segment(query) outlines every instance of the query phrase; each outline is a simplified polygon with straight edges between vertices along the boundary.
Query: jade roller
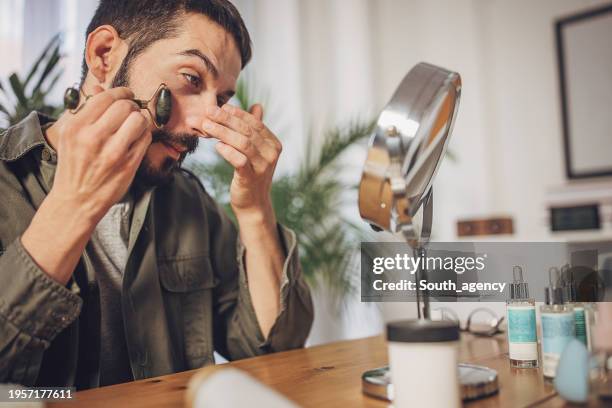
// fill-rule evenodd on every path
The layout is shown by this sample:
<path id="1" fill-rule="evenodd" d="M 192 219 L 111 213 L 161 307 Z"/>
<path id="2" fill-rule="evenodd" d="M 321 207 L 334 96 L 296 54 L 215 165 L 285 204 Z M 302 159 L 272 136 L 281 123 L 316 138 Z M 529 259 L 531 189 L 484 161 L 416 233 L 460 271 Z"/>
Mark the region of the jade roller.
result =
<path id="1" fill-rule="evenodd" d="M 141 109 L 147 110 L 157 128 L 160 128 L 167 124 L 170 118 L 172 109 L 172 97 L 170 89 L 163 82 L 149 100 L 136 99 L 132 99 L 139 107 Z M 82 90 L 75 87 L 70 87 L 65 91 L 64 98 L 64 107 L 74 114 L 78 112 L 85 104 L 91 96 L 84 93 Z M 156 99 L 155 104 L 155 114 L 152 113 L 148 106 L 153 99 Z M 85 102 L 79 106 L 81 95 L 85 96 Z"/>

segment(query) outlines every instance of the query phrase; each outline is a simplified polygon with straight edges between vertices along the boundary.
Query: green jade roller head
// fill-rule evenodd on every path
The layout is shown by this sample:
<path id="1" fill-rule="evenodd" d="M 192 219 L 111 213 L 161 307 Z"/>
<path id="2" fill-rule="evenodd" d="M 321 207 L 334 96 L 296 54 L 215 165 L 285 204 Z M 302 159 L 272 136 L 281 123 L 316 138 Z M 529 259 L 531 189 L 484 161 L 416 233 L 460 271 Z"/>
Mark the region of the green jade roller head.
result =
<path id="1" fill-rule="evenodd" d="M 171 115 L 172 107 L 172 97 L 170 89 L 163 82 L 149 100 L 133 99 L 133 101 L 141 108 L 148 111 L 154 123 L 157 128 L 161 128 L 168 123 Z M 65 91 L 64 98 L 64 107 L 74 114 L 78 112 L 92 95 L 86 95 L 82 90 L 75 87 L 70 87 Z M 155 114 L 153 114 L 149 108 L 149 103 L 155 98 Z M 81 94 L 85 97 L 85 102 L 79 106 Z"/>
<path id="2" fill-rule="evenodd" d="M 70 87 L 65 90 L 64 96 L 64 105 L 65 109 L 71 110 L 75 110 L 78 106 L 80 101 L 80 91 L 74 87 Z"/>

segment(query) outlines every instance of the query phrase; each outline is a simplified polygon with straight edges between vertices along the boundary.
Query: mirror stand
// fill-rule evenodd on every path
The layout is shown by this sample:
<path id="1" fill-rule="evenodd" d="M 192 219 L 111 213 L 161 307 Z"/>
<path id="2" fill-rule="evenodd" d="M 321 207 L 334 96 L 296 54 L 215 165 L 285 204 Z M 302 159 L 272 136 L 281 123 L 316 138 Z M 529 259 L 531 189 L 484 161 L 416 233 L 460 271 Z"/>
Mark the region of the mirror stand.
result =
<path id="1" fill-rule="evenodd" d="M 433 206 L 432 182 L 444 155 L 457 111 L 461 90 L 461 79 L 459 74 L 427 63 L 419 63 L 404 78 L 390 101 L 378 117 L 377 126 L 370 140 L 368 153 L 359 188 L 359 207 L 361 216 L 377 231 L 387 230 L 393 233 L 400 233 L 413 252 L 413 257 L 426 257 L 432 224 Z M 498 390 L 497 372 L 486 367 L 463 364 L 458 364 L 459 378 L 463 400 L 467 401 L 495 394 Z M 365 372 L 362 376 L 362 389 L 365 394 L 390 401 L 393 399 L 393 386 L 388 366 Z M 429 291 L 420 289 L 419 281 L 428 281 L 428 270 L 420 263 L 416 273 L 416 298 L 418 319 L 430 319 Z M 413 217 L 421 210 L 421 225 L 415 225 Z"/>

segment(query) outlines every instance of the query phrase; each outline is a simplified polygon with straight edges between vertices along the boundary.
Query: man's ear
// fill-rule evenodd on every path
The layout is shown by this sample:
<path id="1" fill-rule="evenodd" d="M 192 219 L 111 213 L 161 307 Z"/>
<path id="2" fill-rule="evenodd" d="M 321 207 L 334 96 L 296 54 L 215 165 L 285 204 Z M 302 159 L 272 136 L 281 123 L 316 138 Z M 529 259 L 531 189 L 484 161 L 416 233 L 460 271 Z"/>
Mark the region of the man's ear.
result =
<path id="1" fill-rule="evenodd" d="M 118 32 L 110 25 L 102 25 L 90 33 L 87 38 L 85 50 L 85 59 L 88 67 L 88 71 L 96 78 L 99 84 L 109 86 L 116 72 L 127 53 L 127 44 L 119 36 Z"/>

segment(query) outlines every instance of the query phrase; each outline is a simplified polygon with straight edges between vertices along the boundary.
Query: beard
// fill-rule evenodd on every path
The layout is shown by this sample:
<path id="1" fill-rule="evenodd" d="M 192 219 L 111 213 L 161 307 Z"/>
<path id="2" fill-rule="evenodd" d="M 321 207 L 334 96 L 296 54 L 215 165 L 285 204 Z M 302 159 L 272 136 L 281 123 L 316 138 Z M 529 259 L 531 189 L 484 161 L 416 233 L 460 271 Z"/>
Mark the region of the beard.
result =
<path id="1" fill-rule="evenodd" d="M 199 141 L 199 137 L 186 133 L 178 133 L 172 132 L 162 129 L 155 129 L 152 133 L 152 143 L 160 143 L 170 147 L 177 147 L 184 150 L 176 161 L 171 157 L 165 157 L 159 165 L 154 165 L 145 155 L 137 171 L 134 179 L 134 183 L 139 186 L 145 188 L 167 184 L 172 180 L 174 171 L 180 168 L 186 156 L 192 153 L 197 149 Z"/>
<path id="2" fill-rule="evenodd" d="M 161 163 L 157 165 L 153 164 L 145 155 L 137 171 L 133 181 L 133 186 L 140 190 L 147 189 L 151 187 L 163 185 L 168 183 L 172 180 L 174 171 L 180 168 L 186 156 L 192 153 L 197 149 L 199 141 L 198 135 L 172 132 L 162 128 L 153 130 L 152 135 L 152 143 L 160 143 L 169 146 L 185 149 L 177 161 L 171 157 L 165 157 Z M 128 52 L 112 82 L 112 87 L 126 87 L 131 88 L 129 78 L 130 65 L 134 58 L 132 53 Z"/>

